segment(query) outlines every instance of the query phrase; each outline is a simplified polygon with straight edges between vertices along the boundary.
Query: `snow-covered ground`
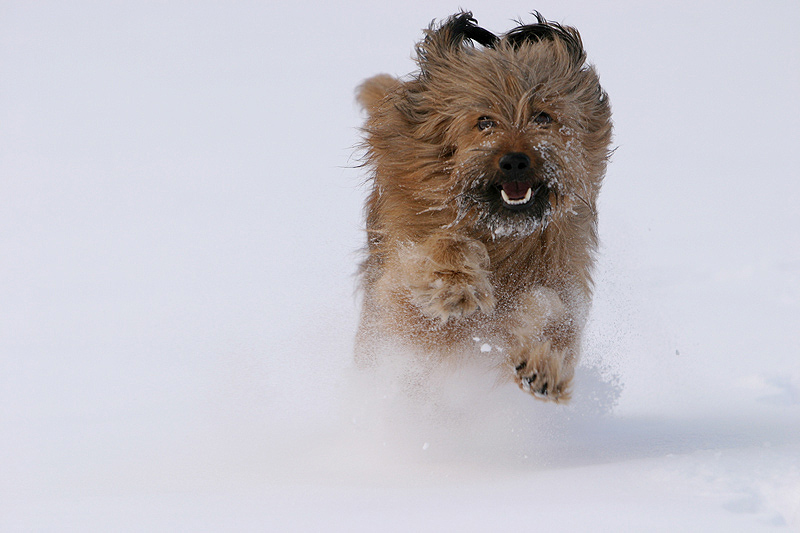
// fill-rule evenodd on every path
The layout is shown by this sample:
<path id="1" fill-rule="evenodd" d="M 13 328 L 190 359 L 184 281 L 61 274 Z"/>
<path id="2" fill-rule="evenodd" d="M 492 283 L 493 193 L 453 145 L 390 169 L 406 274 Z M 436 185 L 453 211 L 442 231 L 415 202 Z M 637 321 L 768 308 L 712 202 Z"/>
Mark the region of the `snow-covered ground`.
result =
<path id="1" fill-rule="evenodd" d="M 358 301 L 353 294 L 364 190 L 352 155 L 360 119 L 352 88 L 374 72 L 411 72 L 412 46 L 430 20 L 456 12 L 458 2 L 418 1 L 389 3 L 4 2 L 0 8 L 0 531 L 507 531 L 533 528 L 560 531 L 800 531 L 800 43 L 798 2 L 698 2 L 640 3 L 482 1 L 469 5 L 482 25 L 501 32 L 532 9 L 579 28 L 615 109 L 616 150 L 602 195 L 597 295 L 572 405 L 558 407 L 531 400 L 477 361 L 429 377 L 425 393 L 408 394 L 402 363 L 369 380 L 352 370 L 351 353 Z"/>

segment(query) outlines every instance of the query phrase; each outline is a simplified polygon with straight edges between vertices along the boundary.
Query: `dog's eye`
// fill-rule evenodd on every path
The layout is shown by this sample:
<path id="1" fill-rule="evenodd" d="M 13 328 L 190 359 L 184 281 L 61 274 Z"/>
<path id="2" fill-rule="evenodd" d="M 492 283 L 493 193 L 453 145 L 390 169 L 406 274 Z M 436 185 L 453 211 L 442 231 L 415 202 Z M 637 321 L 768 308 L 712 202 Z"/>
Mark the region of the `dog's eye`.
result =
<path id="1" fill-rule="evenodd" d="M 493 119 L 484 116 L 478 119 L 477 127 L 479 131 L 484 131 L 484 130 L 493 128 L 497 126 L 497 123 Z"/>
<path id="2" fill-rule="evenodd" d="M 551 116 L 545 112 L 541 112 L 535 116 L 533 120 L 534 123 L 542 125 L 546 124 L 550 124 L 553 120 Z"/>

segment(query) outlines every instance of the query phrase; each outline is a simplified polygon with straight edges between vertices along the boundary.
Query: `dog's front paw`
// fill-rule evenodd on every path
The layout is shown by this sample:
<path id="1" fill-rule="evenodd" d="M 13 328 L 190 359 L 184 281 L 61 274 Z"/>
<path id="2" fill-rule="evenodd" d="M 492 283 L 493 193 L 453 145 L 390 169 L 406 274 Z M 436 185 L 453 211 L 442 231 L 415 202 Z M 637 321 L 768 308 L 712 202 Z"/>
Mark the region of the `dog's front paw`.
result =
<path id="1" fill-rule="evenodd" d="M 531 394 L 536 398 L 541 400 L 559 402 L 566 402 L 571 398 L 569 389 L 573 374 L 572 367 L 567 362 L 565 353 L 552 349 L 549 340 L 523 348 L 512 355 L 509 361 L 513 367 L 515 381 L 522 390 Z"/>
<path id="2" fill-rule="evenodd" d="M 456 234 L 446 232 L 432 235 L 421 243 L 400 249 L 402 281 L 409 291 L 411 302 L 426 316 L 445 323 L 451 318 L 468 317 L 479 310 L 485 313 L 491 313 L 495 306 L 495 299 L 489 277 L 488 269 L 490 262 L 487 248 L 479 241 Z"/>
<path id="3" fill-rule="evenodd" d="M 451 318 L 468 317 L 479 310 L 486 313 L 491 313 L 496 305 L 492 287 L 486 274 L 482 272 L 473 273 L 451 270 L 432 271 L 411 285 L 412 299 L 414 303 L 424 315 L 445 322 Z"/>

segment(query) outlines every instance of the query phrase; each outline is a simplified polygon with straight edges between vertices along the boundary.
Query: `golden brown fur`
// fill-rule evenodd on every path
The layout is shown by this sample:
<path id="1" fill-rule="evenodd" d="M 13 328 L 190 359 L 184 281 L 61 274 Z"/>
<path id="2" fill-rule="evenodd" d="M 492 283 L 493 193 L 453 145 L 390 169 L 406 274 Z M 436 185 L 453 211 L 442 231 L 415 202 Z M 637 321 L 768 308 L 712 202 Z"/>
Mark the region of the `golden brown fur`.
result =
<path id="1" fill-rule="evenodd" d="M 355 356 L 361 364 L 370 364 L 380 343 L 391 336 L 424 352 L 447 356 L 473 348 L 477 337 L 502 351 L 508 372 L 524 390 L 543 400 L 567 401 L 592 291 L 591 273 L 596 243 L 596 202 L 608 158 L 611 133 L 610 106 L 593 67 L 587 64 L 578 31 L 549 22 L 537 14 L 538 23 L 519 27 L 498 38 L 475 24 L 470 13 L 459 13 L 437 27 L 432 25 L 417 48 L 419 72 L 403 82 L 385 74 L 368 79 L 358 89 L 358 100 L 369 115 L 364 129 L 367 164 L 371 169 L 371 190 L 366 204 L 367 256 L 362 266 L 364 303 Z"/>

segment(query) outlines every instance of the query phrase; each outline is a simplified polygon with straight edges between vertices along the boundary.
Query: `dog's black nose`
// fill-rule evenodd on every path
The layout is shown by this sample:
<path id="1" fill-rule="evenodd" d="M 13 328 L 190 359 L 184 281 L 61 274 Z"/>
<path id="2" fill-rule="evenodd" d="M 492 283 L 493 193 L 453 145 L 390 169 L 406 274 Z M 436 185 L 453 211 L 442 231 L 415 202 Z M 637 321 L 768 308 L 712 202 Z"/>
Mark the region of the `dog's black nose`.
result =
<path id="1" fill-rule="evenodd" d="M 531 162 L 529 157 L 525 154 L 520 152 L 510 152 L 503 156 L 499 161 L 499 166 L 502 172 L 507 175 L 512 176 L 517 174 L 526 172 L 530 167 Z"/>

